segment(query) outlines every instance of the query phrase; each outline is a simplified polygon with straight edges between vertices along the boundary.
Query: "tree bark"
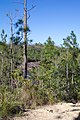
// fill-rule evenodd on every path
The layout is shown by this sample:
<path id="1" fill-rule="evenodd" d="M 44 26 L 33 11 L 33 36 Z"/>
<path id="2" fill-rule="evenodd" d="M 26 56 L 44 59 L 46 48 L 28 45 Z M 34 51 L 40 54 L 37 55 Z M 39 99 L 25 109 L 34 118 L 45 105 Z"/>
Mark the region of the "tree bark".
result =
<path id="1" fill-rule="evenodd" d="M 11 23 L 11 39 L 10 44 L 11 56 L 11 79 L 12 81 L 12 77 L 13 65 L 13 55 L 12 51 L 13 53 L 12 49 L 13 45 L 12 46 L 13 42 L 12 40 L 13 38 L 13 31 L 12 22 L 12 18 L 10 19 L 11 21 L 10 25 Z M 12 85 L 11 84 L 11 86 L 12 86 Z"/>
<path id="2" fill-rule="evenodd" d="M 67 57 L 66 70 L 66 77 L 67 89 L 68 95 L 69 93 L 69 78 L 68 73 L 69 75 L 68 64 L 68 49 L 67 51 Z"/>
<path id="3" fill-rule="evenodd" d="M 23 52 L 24 50 L 23 55 L 24 59 L 23 57 L 24 61 L 23 65 L 24 63 L 23 68 L 24 66 L 23 70 L 23 74 L 24 78 L 27 78 L 27 0 L 24 0 L 24 41 L 23 50 L 24 48 Z"/>

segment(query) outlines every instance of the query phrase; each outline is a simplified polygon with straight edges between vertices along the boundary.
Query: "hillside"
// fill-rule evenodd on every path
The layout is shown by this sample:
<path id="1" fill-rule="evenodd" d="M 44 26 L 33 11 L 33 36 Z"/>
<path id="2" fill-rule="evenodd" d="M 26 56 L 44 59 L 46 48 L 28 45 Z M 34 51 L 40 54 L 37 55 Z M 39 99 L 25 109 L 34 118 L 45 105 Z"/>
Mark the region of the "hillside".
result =
<path id="1" fill-rule="evenodd" d="M 79 49 L 78 44 L 76 41 L 76 37 L 74 33 L 75 32 L 71 32 L 70 36 L 64 40 L 63 46 L 59 47 L 55 46 L 53 42 L 49 36 L 48 40 L 42 45 L 32 45 L 28 46 L 28 54 L 27 59 L 28 57 L 27 63 L 28 61 L 27 68 L 27 79 L 23 74 L 24 70 L 23 69 L 23 46 L 22 44 L 14 45 L 13 53 L 11 56 L 10 47 L 8 44 L 0 44 L 1 55 L 0 58 L 0 78 L 1 76 L 0 83 L 1 81 L 0 88 L 0 118 L 4 118 L 8 116 L 13 116 L 20 115 L 24 110 L 28 109 L 26 113 L 24 114 L 29 114 L 23 117 L 24 120 L 28 119 L 29 120 L 39 120 L 37 119 L 46 120 L 68 119 L 64 116 L 69 113 L 67 111 L 69 110 L 70 114 L 69 115 L 73 117 L 70 120 L 74 118 L 77 118 L 79 112 L 79 107 L 77 106 L 78 108 L 74 108 L 68 104 L 63 104 L 59 106 L 59 104 L 57 104 L 57 106 L 58 112 L 55 107 L 57 107 L 55 105 L 50 108 L 50 106 L 47 106 L 47 108 L 43 107 L 46 105 L 52 105 L 55 103 L 61 102 L 63 101 L 67 102 L 71 102 L 73 101 L 77 103 L 77 101 L 80 101 L 80 47 Z M 32 109 L 39 107 L 37 106 L 39 106 L 44 106 L 40 108 L 35 110 Z M 73 115 L 74 111 L 76 116 Z M 40 113 L 39 110 L 43 112 Z M 67 109 L 64 111 L 62 110 Z M 62 113 L 60 112 L 59 111 L 62 111 Z"/>

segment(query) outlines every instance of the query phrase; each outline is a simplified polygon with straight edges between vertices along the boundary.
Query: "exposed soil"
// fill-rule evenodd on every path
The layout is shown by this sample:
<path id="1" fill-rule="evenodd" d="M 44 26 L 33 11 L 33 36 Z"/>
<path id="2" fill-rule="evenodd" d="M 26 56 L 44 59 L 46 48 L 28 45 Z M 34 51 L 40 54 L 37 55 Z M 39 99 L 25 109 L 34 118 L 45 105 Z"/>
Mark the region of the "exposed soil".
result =
<path id="1" fill-rule="evenodd" d="M 34 110 L 26 110 L 26 111 L 22 117 L 16 117 L 12 120 L 80 120 L 80 103 L 72 104 L 74 103 L 58 103 L 52 106 L 48 105 L 50 106 L 44 106 L 37 108 Z"/>

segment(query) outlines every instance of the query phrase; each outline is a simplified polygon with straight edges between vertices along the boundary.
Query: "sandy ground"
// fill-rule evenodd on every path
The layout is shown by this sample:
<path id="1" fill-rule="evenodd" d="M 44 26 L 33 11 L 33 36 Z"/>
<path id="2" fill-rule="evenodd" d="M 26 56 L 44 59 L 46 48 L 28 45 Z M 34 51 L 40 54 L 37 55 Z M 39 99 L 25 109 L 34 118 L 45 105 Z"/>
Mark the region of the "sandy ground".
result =
<path id="1" fill-rule="evenodd" d="M 48 105 L 50 106 L 45 106 L 38 108 L 34 110 L 27 110 L 24 114 L 24 116 L 20 117 L 15 117 L 14 120 L 80 120 L 80 115 L 79 117 L 80 109 L 80 103 L 73 104 L 71 103 L 58 103 L 52 106 Z"/>

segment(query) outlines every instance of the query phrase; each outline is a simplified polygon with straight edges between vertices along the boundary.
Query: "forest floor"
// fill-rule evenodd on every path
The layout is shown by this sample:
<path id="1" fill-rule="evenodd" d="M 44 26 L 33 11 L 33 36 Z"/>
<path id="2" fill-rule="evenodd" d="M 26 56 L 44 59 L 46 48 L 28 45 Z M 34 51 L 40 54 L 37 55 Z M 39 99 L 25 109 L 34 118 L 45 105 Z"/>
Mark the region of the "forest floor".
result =
<path id="1" fill-rule="evenodd" d="M 51 106 L 51 105 L 44 106 L 37 108 L 33 110 L 26 110 L 26 113 L 25 111 L 24 116 L 20 117 L 16 117 L 12 119 L 15 120 L 80 120 L 80 103 L 72 104 L 74 103 L 58 103 L 56 104 Z"/>

